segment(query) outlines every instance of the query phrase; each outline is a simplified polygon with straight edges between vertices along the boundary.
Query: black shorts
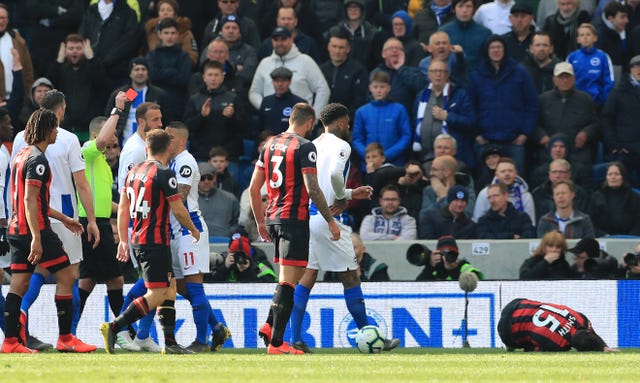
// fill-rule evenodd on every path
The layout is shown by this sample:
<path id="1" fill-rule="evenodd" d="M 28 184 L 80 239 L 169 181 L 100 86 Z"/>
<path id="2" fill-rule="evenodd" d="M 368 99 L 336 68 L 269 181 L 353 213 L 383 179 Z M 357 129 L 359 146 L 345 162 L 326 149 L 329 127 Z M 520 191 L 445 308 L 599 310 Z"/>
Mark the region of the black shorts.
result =
<path id="1" fill-rule="evenodd" d="M 69 259 L 57 234 L 50 229 L 52 228 L 46 228 L 40 232 L 43 253 L 38 265 L 53 274 L 65 268 L 70 265 Z M 31 264 L 27 259 L 31 251 L 31 244 L 32 236 L 30 235 L 9 235 L 8 237 L 11 248 L 12 258 L 11 267 L 11 271 L 17 273 L 33 273 L 36 265 Z"/>
<path id="2" fill-rule="evenodd" d="M 513 339 L 511 332 L 512 318 L 513 313 L 522 299 L 515 299 L 504 307 L 501 313 L 501 317 L 498 324 L 498 333 L 503 343 L 508 347 L 512 347 L 516 348 L 518 346 Z"/>
<path id="3" fill-rule="evenodd" d="M 170 282 L 173 277 L 172 258 L 169 246 L 164 246 L 157 245 L 153 246 L 134 247 L 133 251 L 141 271 L 141 276 L 145 283 L 145 287 L 150 288 L 159 288 L 168 287 Z"/>
<path id="4" fill-rule="evenodd" d="M 122 276 L 120 265 L 116 258 L 117 247 L 115 243 L 112 227 L 109 219 L 105 218 L 97 218 L 96 222 L 100 233 L 100 241 L 97 247 L 93 250 L 93 243 L 90 243 L 87 238 L 87 218 L 79 218 L 84 228 L 84 232 L 82 235 L 83 259 L 80 264 L 79 269 L 80 279 L 91 279 L 97 282 L 104 282 Z"/>
<path id="5" fill-rule="evenodd" d="M 308 222 L 299 222 L 297 223 L 290 223 L 272 224 L 267 226 L 271 239 L 275 246 L 275 253 L 274 262 L 286 266 L 306 267 L 308 262 L 309 250 L 309 244 L 310 234 Z"/>

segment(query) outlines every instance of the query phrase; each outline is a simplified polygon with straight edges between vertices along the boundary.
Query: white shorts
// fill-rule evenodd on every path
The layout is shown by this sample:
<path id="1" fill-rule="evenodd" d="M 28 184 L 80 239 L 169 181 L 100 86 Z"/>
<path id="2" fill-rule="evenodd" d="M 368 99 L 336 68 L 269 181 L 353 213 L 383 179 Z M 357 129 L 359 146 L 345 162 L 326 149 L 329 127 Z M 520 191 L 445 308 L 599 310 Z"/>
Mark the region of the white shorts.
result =
<path id="1" fill-rule="evenodd" d="M 337 221 L 336 222 L 340 229 L 340 239 L 337 241 L 332 241 L 330 232 L 327 223 L 321 215 L 319 214 L 310 216 L 309 224 L 310 232 L 309 257 L 307 268 L 317 270 L 340 272 L 355 270 L 358 266 L 351 238 L 351 228 Z"/>
<path id="2" fill-rule="evenodd" d="M 0 257 L 0 268 L 6 268 L 10 266 L 11 262 L 11 251 L 6 254 L 7 255 L 1 256 Z"/>
<path id="3" fill-rule="evenodd" d="M 51 222 L 51 227 L 53 231 L 57 234 L 63 245 L 65 251 L 69 259 L 71 265 L 76 264 L 81 262 L 83 258 L 82 247 L 82 240 L 80 235 L 76 235 L 64 226 L 64 224 L 57 222 Z"/>
<path id="4" fill-rule="evenodd" d="M 171 240 L 172 266 L 176 279 L 182 279 L 186 276 L 202 273 L 207 273 L 210 271 L 209 254 L 208 230 L 205 226 L 200 234 L 200 240 L 196 243 L 193 242 L 194 238 L 190 235 L 181 236 Z"/>

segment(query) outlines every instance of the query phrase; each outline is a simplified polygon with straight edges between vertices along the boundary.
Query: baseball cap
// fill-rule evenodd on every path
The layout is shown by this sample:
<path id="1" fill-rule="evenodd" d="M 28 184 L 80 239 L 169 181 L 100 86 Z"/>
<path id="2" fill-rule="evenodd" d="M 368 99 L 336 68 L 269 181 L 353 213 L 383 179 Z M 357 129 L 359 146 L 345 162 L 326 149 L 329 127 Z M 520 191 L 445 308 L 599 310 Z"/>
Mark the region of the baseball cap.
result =
<path id="1" fill-rule="evenodd" d="M 201 176 L 209 174 L 214 175 L 212 174 L 217 174 L 217 169 L 211 164 L 207 162 L 200 162 L 198 165 L 199 172 Z"/>
<path id="2" fill-rule="evenodd" d="M 237 15 L 232 14 L 223 17 L 220 22 L 220 28 L 226 24 L 228 22 L 235 22 L 239 27 L 240 25 L 239 19 Z"/>
<path id="3" fill-rule="evenodd" d="M 631 67 L 636 65 L 640 65 L 640 55 L 635 55 L 637 56 L 633 56 L 630 60 L 629 65 Z"/>
<path id="4" fill-rule="evenodd" d="M 240 233 L 234 233 L 229 244 L 229 253 L 233 253 L 240 252 L 244 253 L 246 255 L 251 256 L 251 247 L 250 242 L 247 236 L 243 235 Z"/>
<path id="5" fill-rule="evenodd" d="M 599 244 L 597 240 L 593 238 L 584 238 L 578 242 L 573 248 L 567 250 L 572 253 L 577 254 L 584 252 L 586 252 L 589 258 L 595 258 L 599 256 L 600 252 L 600 248 Z"/>
<path id="6" fill-rule="evenodd" d="M 555 75 L 553 76 L 558 76 L 564 73 L 574 76 L 574 70 L 572 64 L 571 64 L 567 62 L 560 62 L 555 65 L 553 74 Z"/>
<path id="7" fill-rule="evenodd" d="M 502 154 L 499 146 L 491 144 L 487 145 L 486 144 L 482 152 L 482 156 L 483 160 L 487 160 L 486 159 L 489 155 L 496 154 L 502 156 Z"/>
<path id="8" fill-rule="evenodd" d="M 293 74 L 293 72 L 287 68 L 285 67 L 279 67 L 275 69 L 270 73 L 270 77 L 273 79 L 280 78 L 291 79 Z"/>
<path id="9" fill-rule="evenodd" d="M 447 196 L 447 203 L 451 203 L 455 200 L 461 200 L 468 201 L 468 194 L 467 190 L 463 187 L 459 185 L 453 185 L 449 190 Z"/>
<path id="10" fill-rule="evenodd" d="M 289 38 L 291 37 L 291 33 L 287 28 L 283 27 L 278 27 L 274 29 L 271 35 L 271 38 L 280 37 L 285 37 Z"/>
<path id="11" fill-rule="evenodd" d="M 452 252 L 459 253 L 459 251 L 455 238 L 452 236 L 443 236 L 438 239 L 437 246 L 437 250 L 440 252 Z"/>
<path id="12" fill-rule="evenodd" d="M 533 15 L 533 10 L 528 4 L 522 3 L 516 3 L 511 7 L 510 12 L 511 14 L 522 13 Z"/>

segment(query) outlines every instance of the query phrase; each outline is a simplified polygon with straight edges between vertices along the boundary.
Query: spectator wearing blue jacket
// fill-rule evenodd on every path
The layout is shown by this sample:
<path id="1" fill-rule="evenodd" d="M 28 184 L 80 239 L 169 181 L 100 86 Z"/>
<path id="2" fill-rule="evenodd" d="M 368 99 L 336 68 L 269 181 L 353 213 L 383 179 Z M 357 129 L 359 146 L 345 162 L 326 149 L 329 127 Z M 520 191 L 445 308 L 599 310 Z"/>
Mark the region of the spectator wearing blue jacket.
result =
<path id="1" fill-rule="evenodd" d="M 477 135 L 476 140 L 478 153 L 482 153 L 482 147 L 490 143 L 499 146 L 502 153 L 513 159 L 520 174 L 526 174 L 525 167 L 525 143 L 534 130 L 537 119 L 538 109 L 538 102 L 537 91 L 529 73 L 519 64 L 509 57 L 506 51 L 506 44 L 502 36 L 494 35 L 486 42 L 486 58 L 475 71 L 470 74 L 468 90 L 471 101 L 476 114 Z"/>
<path id="2" fill-rule="evenodd" d="M 356 152 L 364 162 L 365 156 L 365 149 L 371 142 L 378 142 L 382 145 L 387 161 L 397 166 L 404 166 L 408 149 L 411 143 L 411 130 L 408 115 L 404 106 L 400 104 L 387 99 L 391 89 L 390 75 L 383 71 L 377 71 L 371 75 L 369 88 L 374 100 L 363 106 L 356 111 L 353 131 L 352 144 Z"/>
<path id="3" fill-rule="evenodd" d="M 568 55 L 567 61 L 573 65 L 576 79 L 576 89 L 589 93 L 600 108 L 604 105 L 609 93 L 614 86 L 614 78 L 613 65 L 609 56 L 603 51 L 594 46 L 598 38 L 596 30 L 592 24 L 585 23 L 578 26 L 578 42 L 581 47 Z"/>
<path id="4" fill-rule="evenodd" d="M 473 18 L 475 7 L 473 0 L 453 0 L 452 3 L 454 10 L 455 18 L 438 29 L 448 34 L 451 44 L 459 45 L 463 48 L 466 65 L 467 74 L 481 62 L 484 55 L 482 49 L 486 41 L 491 35 L 491 31 L 486 27 L 475 22 Z"/>

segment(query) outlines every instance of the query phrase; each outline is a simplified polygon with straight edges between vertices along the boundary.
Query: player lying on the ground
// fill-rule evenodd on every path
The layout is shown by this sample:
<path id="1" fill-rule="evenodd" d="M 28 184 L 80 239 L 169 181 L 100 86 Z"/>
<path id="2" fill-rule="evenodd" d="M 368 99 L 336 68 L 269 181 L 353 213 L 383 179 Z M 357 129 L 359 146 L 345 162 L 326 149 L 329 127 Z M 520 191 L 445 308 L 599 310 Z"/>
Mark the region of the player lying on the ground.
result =
<path id="1" fill-rule="evenodd" d="M 520 298 L 512 301 L 503 308 L 498 327 L 498 332 L 508 351 L 512 351 L 517 348 L 521 348 L 527 351 L 568 351 L 574 348 L 579 351 L 593 351 L 616 352 L 620 350 L 608 347 L 602 338 L 596 334 L 588 318 L 583 314 L 568 307 L 551 303 L 546 303 Z"/>

